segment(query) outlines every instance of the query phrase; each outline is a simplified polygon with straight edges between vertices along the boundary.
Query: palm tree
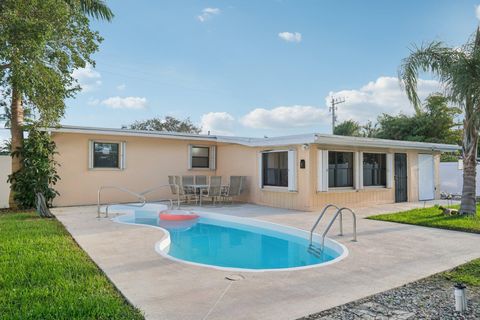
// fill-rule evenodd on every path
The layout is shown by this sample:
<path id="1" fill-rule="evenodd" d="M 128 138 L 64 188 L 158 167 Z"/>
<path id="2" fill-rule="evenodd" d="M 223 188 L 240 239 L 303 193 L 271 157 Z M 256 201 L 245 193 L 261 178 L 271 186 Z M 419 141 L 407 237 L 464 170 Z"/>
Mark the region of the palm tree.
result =
<path id="1" fill-rule="evenodd" d="M 431 72 L 440 82 L 444 88 L 446 97 L 453 102 L 461 106 L 463 114 L 463 160 L 464 164 L 463 185 L 460 213 L 466 215 L 474 216 L 476 212 L 476 181 L 477 149 L 480 125 L 480 26 L 475 37 L 460 48 L 449 47 L 440 42 L 432 42 L 419 48 L 414 48 L 409 56 L 403 60 L 399 73 L 399 77 L 403 83 L 407 96 L 417 112 L 420 112 L 421 104 L 417 91 L 418 72 Z"/>
<path id="2" fill-rule="evenodd" d="M 85 14 L 97 19 L 109 21 L 113 19 L 114 15 L 110 8 L 107 5 L 104 0 L 65 0 L 67 4 L 68 4 L 72 7 L 80 6 L 80 8 Z"/>

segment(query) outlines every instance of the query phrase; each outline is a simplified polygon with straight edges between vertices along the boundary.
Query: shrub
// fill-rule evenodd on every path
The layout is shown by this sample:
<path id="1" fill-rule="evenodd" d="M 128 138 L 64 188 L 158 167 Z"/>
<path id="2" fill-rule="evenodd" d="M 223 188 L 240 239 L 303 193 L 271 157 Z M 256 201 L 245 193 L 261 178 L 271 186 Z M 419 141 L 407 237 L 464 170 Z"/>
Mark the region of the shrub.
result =
<path id="1" fill-rule="evenodd" d="M 47 132 L 39 131 L 36 127 L 31 127 L 28 132 L 28 138 L 24 139 L 24 144 L 22 149 L 11 152 L 11 157 L 20 156 L 22 159 L 22 169 L 8 176 L 8 180 L 12 185 L 12 190 L 14 193 L 14 199 L 20 208 L 34 208 L 36 204 L 36 193 L 41 192 L 44 196 L 48 205 L 51 206 L 52 201 L 58 193 L 53 187 L 60 178 L 57 174 L 56 168 L 58 164 L 53 158 L 56 153 L 56 146 Z"/>

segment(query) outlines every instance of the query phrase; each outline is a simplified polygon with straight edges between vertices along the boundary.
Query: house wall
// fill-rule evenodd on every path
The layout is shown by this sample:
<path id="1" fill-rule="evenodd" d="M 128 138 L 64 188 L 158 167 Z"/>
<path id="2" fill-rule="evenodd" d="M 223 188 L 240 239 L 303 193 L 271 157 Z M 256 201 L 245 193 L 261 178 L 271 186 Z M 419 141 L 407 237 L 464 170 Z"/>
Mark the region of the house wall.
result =
<path id="1" fill-rule="evenodd" d="M 58 153 L 57 160 L 61 165 L 57 170 L 61 178 L 56 187 L 60 194 L 54 201 L 55 206 L 97 204 L 97 191 L 100 186 L 110 185 L 124 187 L 136 192 L 140 192 L 153 187 L 168 184 L 168 175 L 212 175 L 216 172 L 206 169 L 188 170 L 188 144 L 211 145 L 211 142 L 138 137 L 95 135 L 68 133 L 53 133 L 52 136 L 57 145 Z M 126 166 L 125 170 L 113 169 L 88 169 L 89 153 L 89 140 L 126 142 Z M 116 190 L 105 190 L 102 194 L 102 198 L 106 201 L 123 202 L 136 201 L 134 197 Z M 168 187 L 148 195 L 150 199 L 172 198 Z"/>
<path id="2" fill-rule="evenodd" d="M 218 146 L 218 175 L 226 176 L 235 174 L 248 176 L 248 193 L 242 199 L 253 203 L 277 207 L 310 211 L 318 210 L 330 203 L 348 206 L 366 206 L 374 204 L 395 203 L 395 185 L 391 188 L 367 187 L 360 189 L 331 189 L 327 192 L 317 192 L 317 149 L 331 150 L 393 153 L 398 152 L 407 154 L 408 201 L 418 201 L 418 156 L 420 152 L 413 150 L 407 150 L 360 148 L 345 146 L 311 145 L 306 151 L 300 146 L 292 146 L 269 148 L 269 150 L 284 150 L 293 149 L 297 150 L 297 178 L 298 192 L 290 192 L 285 189 L 264 187 L 260 189 L 259 182 L 259 163 L 258 159 L 260 152 L 268 148 L 254 148 L 235 145 Z M 440 159 L 440 153 L 434 153 L 436 198 L 439 198 L 439 177 L 438 166 Z M 306 169 L 299 169 L 299 163 L 302 158 L 306 161 Z"/>
<path id="3" fill-rule="evenodd" d="M 350 146 L 340 147 L 312 144 L 307 149 L 299 145 L 271 148 L 267 149 L 290 150 L 297 150 L 297 192 L 290 192 L 284 188 L 260 187 L 259 164 L 260 153 L 268 148 L 255 148 L 232 144 L 217 144 L 217 170 L 188 170 L 188 148 L 190 144 L 210 145 L 214 142 L 165 139 L 158 138 L 94 135 L 67 133 L 53 133 L 53 138 L 57 144 L 59 154 L 57 159 L 61 165 L 58 170 L 61 179 L 55 188 L 61 193 L 54 201 L 54 205 L 58 206 L 96 204 L 98 187 L 106 185 L 122 186 L 137 192 L 168 183 L 168 175 L 218 175 L 223 177 L 223 183 L 228 183 L 228 177 L 232 175 L 242 175 L 247 177 L 245 192 L 239 200 L 263 205 L 309 211 L 317 210 L 329 203 L 347 206 L 366 206 L 374 204 L 391 203 L 395 202 L 395 188 L 367 188 L 356 190 L 337 190 L 331 189 L 327 192 L 317 192 L 317 149 L 374 152 L 407 152 L 408 178 L 408 201 L 418 201 L 418 152 L 380 149 L 361 149 Z M 88 147 L 89 140 L 126 141 L 126 168 L 122 170 L 88 169 L 89 152 Z M 124 202 L 135 201 L 133 197 L 115 190 L 106 190 L 102 196 L 105 201 Z M 170 190 L 166 188 L 150 195 L 150 199 L 171 198 Z M 435 171 L 435 186 L 439 185 L 438 173 L 439 153 L 434 155 Z M 306 161 L 306 169 L 300 169 L 299 164 L 302 158 Z M 439 195 L 439 188 L 437 187 L 437 198 Z"/>

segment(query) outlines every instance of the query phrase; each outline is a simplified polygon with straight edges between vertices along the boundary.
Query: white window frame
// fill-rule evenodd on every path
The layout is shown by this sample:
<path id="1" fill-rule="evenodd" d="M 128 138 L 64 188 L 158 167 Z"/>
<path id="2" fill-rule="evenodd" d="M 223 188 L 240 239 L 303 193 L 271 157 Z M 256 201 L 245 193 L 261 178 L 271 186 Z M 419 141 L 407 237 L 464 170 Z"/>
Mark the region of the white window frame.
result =
<path id="1" fill-rule="evenodd" d="M 391 178 L 389 178 L 389 154 L 388 152 L 374 151 L 362 151 L 361 163 L 359 165 L 361 180 L 361 187 L 367 189 L 382 189 L 389 188 L 389 180 L 391 180 Z M 364 153 L 371 154 L 385 154 L 386 160 L 386 185 L 378 185 L 366 186 L 364 185 L 363 176 L 363 154 L 366 154 Z"/>
<path id="2" fill-rule="evenodd" d="M 298 192 L 298 186 L 297 182 L 298 178 L 297 161 L 297 150 L 293 148 L 288 149 L 283 149 L 265 150 L 259 152 L 258 161 L 258 170 L 259 188 L 264 190 L 271 191 L 279 191 Z M 277 153 L 280 152 L 287 152 L 288 174 L 288 186 L 268 186 L 263 184 L 263 154 L 272 153 Z"/>
<path id="3" fill-rule="evenodd" d="M 191 170 L 200 170 L 198 171 L 205 170 L 216 170 L 216 145 L 206 145 L 196 144 L 192 144 L 188 146 L 188 169 Z M 194 148 L 195 147 L 204 148 L 208 148 L 209 150 L 209 164 L 208 168 L 205 168 L 193 167 L 192 162 L 192 148 Z"/>
<path id="4" fill-rule="evenodd" d="M 89 140 L 88 145 L 88 169 L 96 171 L 121 171 L 126 169 L 126 141 L 105 140 L 99 139 L 95 139 L 93 140 Z M 114 168 L 94 167 L 94 143 L 102 143 L 119 144 L 119 166 Z"/>
<path id="5" fill-rule="evenodd" d="M 343 149 L 325 149 L 319 148 L 317 151 L 317 192 L 342 191 L 368 189 L 389 189 L 393 188 L 393 165 L 394 153 L 382 151 L 372 151 L 368 150 L 358 151 Z M 328 160 L 329 158 L 329 152 L 350 152 L 354 154 L 353 175 L 353 187 L 328 187 L 329 178 L 328 176 L 329 170 L 328 171 L 329 164 Z M 363 186 L 363 153 L 369 153 L 386 154 L 386 186 Z"/>
<path id="6" fill-rule="evenodd" d="M 330 150 L 325 150 L 327 151 L 326 160 L 326 182 L 327 190 L 341 191 L 342 190 L 357 190 L 358 188 L 358 163 L 358 152 L 354 151 L 355 150 L 337 149 L 328 149 Z M 352 153 L 353 155 L 353 168 L 352 176 L 353 182 L 352 186 L 342 187 L 329 187 L 329 158 L 328 154 L 329 152 L 333 152 Z"/>

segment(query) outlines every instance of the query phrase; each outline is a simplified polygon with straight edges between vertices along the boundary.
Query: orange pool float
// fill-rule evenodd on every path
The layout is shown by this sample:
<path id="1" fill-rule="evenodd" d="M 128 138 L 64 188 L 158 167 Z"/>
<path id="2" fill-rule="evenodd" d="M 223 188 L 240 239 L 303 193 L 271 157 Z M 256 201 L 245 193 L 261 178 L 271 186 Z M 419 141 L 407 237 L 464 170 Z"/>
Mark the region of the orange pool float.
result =
<path id="1" fill-rule="evenodd" d="M 183 210 L 164 210 L 159 213 L 159 216 L 160 220 L 173 221 L 178 221 L 193 220 L 198 218 L 199 216 L 189 211 Z"/>

